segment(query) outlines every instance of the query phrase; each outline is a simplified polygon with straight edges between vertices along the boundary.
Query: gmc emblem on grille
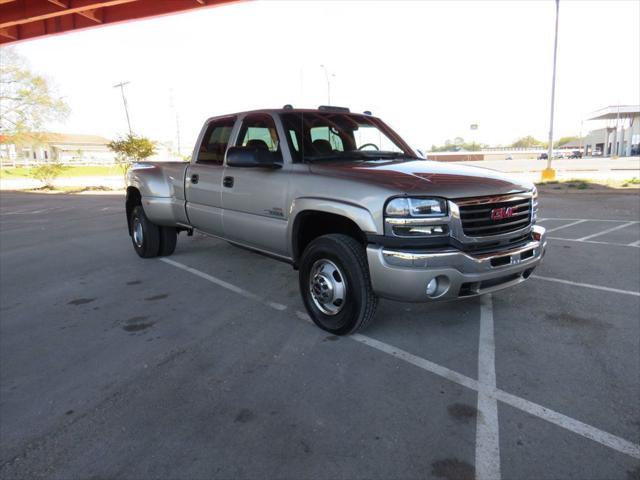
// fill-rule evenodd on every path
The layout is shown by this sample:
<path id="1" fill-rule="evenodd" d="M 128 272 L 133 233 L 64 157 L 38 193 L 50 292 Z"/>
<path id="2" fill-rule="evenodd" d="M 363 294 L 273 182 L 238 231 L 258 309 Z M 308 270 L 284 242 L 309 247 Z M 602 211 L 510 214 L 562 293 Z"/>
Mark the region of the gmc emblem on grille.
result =
<path id="1" fill-rule="evenodd" d="M 514 207 L 499 207 L 501 208 L 496 208 L 491 210 L 491 220 L 497 221 L 500 220 L 512 217 L 514 213 L 513 208 Z"/>

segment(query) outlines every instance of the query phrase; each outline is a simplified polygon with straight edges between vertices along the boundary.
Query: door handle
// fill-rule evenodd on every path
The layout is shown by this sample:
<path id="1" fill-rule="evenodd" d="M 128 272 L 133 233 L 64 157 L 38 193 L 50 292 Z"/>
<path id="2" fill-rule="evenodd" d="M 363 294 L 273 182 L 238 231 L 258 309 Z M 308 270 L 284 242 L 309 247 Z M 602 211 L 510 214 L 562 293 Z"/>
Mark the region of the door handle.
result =
<path id="1" fill-rule="evenodd" d="M 232 188 L 234 184 L 234 177 L 229 176 L 225 176 L 223 180 L 223 186 L 228 188 Z"/>
<path id="2" fill-rule="evenodd" d="M 199 180 L 199 176 L 198 174 L 195 174 L 191 175 L 191 183 L 193 184 L 197 184 Z"/>

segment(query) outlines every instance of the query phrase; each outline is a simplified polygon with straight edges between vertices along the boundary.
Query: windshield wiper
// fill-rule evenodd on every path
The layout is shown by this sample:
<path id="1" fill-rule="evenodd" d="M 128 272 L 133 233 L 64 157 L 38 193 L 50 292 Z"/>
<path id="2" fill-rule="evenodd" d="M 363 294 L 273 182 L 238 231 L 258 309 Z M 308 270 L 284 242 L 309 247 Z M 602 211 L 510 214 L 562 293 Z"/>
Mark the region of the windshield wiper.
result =
<path id="1" fill-rule="evenodd" d="M 402 152 L 380 151 L 348 151 L 346 152 L 336 152 L 332 154 L 311 156 L 305 156 L 303 160 L 314 162 L 314 161 L 333 160 L 360 160 L 367 161 L 385 159 L 383 160 L 403 158 L 414 159 L 416 158 Z"/>
<path id="2" fill-rule="evenodd" d="M 360 159 L 364 158 L 356 152 L 335 152 L 337 153 L 322 155 L 304 156 L 304 160 L 314 162 L 314 161 L 333 160 L 341 159 L 345 160 Z"/>

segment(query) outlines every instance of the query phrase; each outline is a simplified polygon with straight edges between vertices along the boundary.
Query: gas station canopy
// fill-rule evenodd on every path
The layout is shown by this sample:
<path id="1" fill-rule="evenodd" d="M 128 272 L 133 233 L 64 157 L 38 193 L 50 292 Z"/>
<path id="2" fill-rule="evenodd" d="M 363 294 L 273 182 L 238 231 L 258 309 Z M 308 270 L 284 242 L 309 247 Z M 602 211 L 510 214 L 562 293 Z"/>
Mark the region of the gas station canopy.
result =
<path id="1" fill-rule="evenodd" d="M 629 119 L 640 116 L 640 105 L 620 105 L 618 106 L 609 106 L 596 111 L 591 114 L 588 120 L 604 120 Z"/>
<path id="2" fill-rule="evenodd" d="M 204 8 L 233 2 L 233 0 L 68 0 L 0 0 L 0 45 L 18 42 L 24 40 L 103 25 L 175 13 L 198 8 Z"/>

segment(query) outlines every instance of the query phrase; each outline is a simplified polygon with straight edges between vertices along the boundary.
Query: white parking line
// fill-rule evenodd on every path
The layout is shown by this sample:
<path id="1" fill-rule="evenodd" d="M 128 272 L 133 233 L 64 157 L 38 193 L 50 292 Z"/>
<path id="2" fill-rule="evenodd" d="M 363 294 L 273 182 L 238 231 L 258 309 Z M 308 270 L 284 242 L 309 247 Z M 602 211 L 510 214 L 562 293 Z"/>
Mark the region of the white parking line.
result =
<path id="1" fill-rule="evenodd" d="M 60 207 L 51 207 L 53 208 L 49 208 L 34 210 L 21 210 L 17 211 L 1 212 L 0 215 L 30 215 L 44 213 L 56 210 L 60 210 Z"/>
<path id="2" fill-rule="evenodd" d="M 601 444 L 621 453 L 625 454 L 640 460 L 640 445 L 636 444 L 560 413 L 498 389 L 494 392 L 496 399 L 515 408 L 554 424 L 572 432 Z"/>
<path id="3" fill-rule="evenodd" d="M 565 284 L 574 286 L 593 289 L 628 295 L 636 296 L 640 296 L 640 292 L 627 290 L 618 289 L 610 287 L 596 285 L 571 281 L 567 280 L 543 276 L 535 274 L 530 277 L 540 280 L 553 282 Z"/>
<path id="4" fill-rule="evenodd" d="M 482 393 L 494 399 L 508 404 L 515 408 L 550 422 L 607 447 L 640 460 L 640 446 L 604 431 L 524 399 L 495 388 L 495 385 L 486 385 L 469 377 L 390 345 L 361 334 L 355 334 L 347 337 L 351 339 L 378 350 L 465 387 Z M 246 290 L 181 263 L 162 257 L 160 260 L 243 296 L 258 301 L 275 309 L 282 311 L 289 309 L 286 305 L 266 301 L 260 297 Z M 295 312 L 298 317 L 307 320 L 307 315 L 301 312 Z M 478 448 L 484 450 L 484 446 Z"/>
<path id="5" fill-rule="evenodd" d="M 280 311 L 286 310 L 288 306 L 278 303 L 269 301 L 246 290 L 229 283 L 225 281 L 181 263 L 165 258 L 160 258 L 160 261 L 181 269 L 200 277 L 226 289 L 245 297 L 256 301 Z"/>
<path id="6" fill-rule="evenodd" d="M 596 244 L 605 245 L 619 246 L 632 247 L 640 247 L 640 241 L 629 244 L 618 243 L 601 241 L 591 240 L 586 240 L 572 239 L 560 237 L 549 236 L 548 239 L 555 240 L 575 242 L 582 243 Z"/>
<path id="7" fill-rule="evenodd" d="M 566 228 L 583 223 L 587 222 L 588 220 L 581 219 L 570 223 L 553 228 L 547 230 L 547 233 L 549 233 Z"/>
<path id="8" fill-rule="evenodd" d="M 447 379 L 455 383 L 476 391 L 483 389 L 483 394 L 514 407 L 531 415 L 542 419 L 629 456 L 640 459 L 640 446 L 624 439 L 574 419 L 565 415 L 499 389 L 484 385 L 468 377 L 380 341 L 360 334 L 353 334 L 349 338 L 405 361 L 422 369 Z M 476 475 L 478 466 L 476 465 Z"/>
<path id="9" fill-rule="evenodd" d="M 478 381 L 418 356 L 417 356 L 398 348 L 367 336 L 360 334 L 351 334 L 348 338 L 356 341 L 400 359 L 415 366 L 439 376 L 465 387 L 477 391 L 478 389 Z"/>
<path id="10" fill-rule="evenodd" d="M 475 459 L 476 479 L 481 480 L 499 480 L 501 476 L 499 438 L 498 408 L 496 399 L 488 393 L 496 389 L 495 350 L 493 311 L 492 296 L 489 294 L 481 297 L 479 346 L 478 355 L 478 392 L 476 426 L 476 450 Z"/>
<path id="11" fill-rule="evenodd" d="M 563 218 L 547 217 L 542 218 L 537 219 L 538 222 L 551 220 L 552 221 L 575 221 L 582 220 L 587 221 L 604 222 L 608 222 L 623 223 L 630 222 L 627 220 L 603 219 L 592 219 L 570 218 Z M 632 223 L 640 223 L 640 221 L 632 221 Z"/>
<path id="12" fill-rule="evenodd" d="M 605 230 L 598 233 L 593 234 L 577 239 L 577 240 L 581 241 L 585 241 L 595 237 L 603 235 L 617 230 L 622 229 L 635 224 L 636 222 L 631 221 L 633 222 L 628 222 L 624 224 L 613 227 Z"/>

